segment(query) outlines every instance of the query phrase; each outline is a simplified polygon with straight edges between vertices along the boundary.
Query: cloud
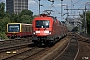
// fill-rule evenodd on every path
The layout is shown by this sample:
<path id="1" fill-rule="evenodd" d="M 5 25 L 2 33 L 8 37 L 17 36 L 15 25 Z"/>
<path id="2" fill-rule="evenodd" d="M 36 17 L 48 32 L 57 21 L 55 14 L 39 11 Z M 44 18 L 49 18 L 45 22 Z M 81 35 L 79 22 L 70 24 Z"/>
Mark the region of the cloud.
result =
<path id="1" fill-rule="evenodd" d="M 28 0 L 28 9 L 34 9 L 35 11 L 35 7 L 36 9 L 38 5 L 38 1 L 34 0 Z"/>
<path id="2" fill-rule="evenodd" d="M 0 3 L 3 2 L 5 3 L 6 0 L 0 0 Z"/>
<path id="3" fill-rule="evenodd" d="M 61 4 L 55 4 L 56 7 L 60 7 L 61 6 Z M 62 5 L 63 6 L 67 6 L 67 4 L 62 4 Z"/>
<path id="4" fill-rule="evenodd" d="M 37 3 L 33 0 L 28 0 L 28 4 L 31 5 L 31 4 L 35 4 Z"/>

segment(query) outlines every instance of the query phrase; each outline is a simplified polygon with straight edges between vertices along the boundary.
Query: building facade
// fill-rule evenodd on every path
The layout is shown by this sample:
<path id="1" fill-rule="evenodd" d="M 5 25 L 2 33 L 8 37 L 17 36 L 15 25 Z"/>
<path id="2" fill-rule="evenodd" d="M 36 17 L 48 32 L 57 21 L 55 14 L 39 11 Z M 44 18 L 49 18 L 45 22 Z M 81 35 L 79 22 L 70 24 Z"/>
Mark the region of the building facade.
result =
<path id="1" fill-rule="evenodd" d="M 9 14 L 15 13 L 16 14 L 17 14 L 23 10 L 25 9 L 28 10 L 28 0 L 6 0 L 6 9 Z"/>

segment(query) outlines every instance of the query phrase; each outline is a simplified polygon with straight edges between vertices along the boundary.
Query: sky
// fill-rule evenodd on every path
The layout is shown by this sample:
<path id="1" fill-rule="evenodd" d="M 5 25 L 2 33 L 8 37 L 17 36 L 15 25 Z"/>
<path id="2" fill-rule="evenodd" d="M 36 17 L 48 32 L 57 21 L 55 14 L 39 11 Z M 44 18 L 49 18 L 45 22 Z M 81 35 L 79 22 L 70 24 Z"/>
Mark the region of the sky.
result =
<path id="1" fill-rule="evenodd" d="M 68 10 L 64 10 L 66 9 L 66 6 L 68 6 L 68 9 L 72 9 L 70 8 L 75 9 L 84 9 L 85 7 L 86 2 L 90 2 L 90 0 L 63 0 L 62 3 L 62 4 L 63 5 L 61 10 L 61 6 L 61 0 L 54 0 L 54 3 L 51 2 L 47 0 L 40 0 L 40 2 L 41 5 L 44 5 L 42 6 L 40 6 L 40 13 L 43 13 L 44 10 L 52 10 L 55 12 L 52 12 L 52 15 L 56 16 L 60 21 L 61 17 L 61 11 L 62 11 L 63 18 L 61 19 L 64 20 L 66 18 L 67 14 L 66 15 L 67 11 Z M 33 15 L 38 15 L 39 13 L 39 2 L 38 4 L 39 1 L 37 0 L 28 0 L 28 10 L 30 10 L 35 14 Z M 82 10 L 70 10 L 67 12 L 71 15 L 74 14 L 74 15 L 79 15 L 79 13 L 82 14 Z M 0 0 L 0 2 L 4 2 L 5 4 L 6 0 Z M 73 16 L 75 17 L 77 16 Z M 70 16 L 70 17 L 71 17 L 72 16 Z"/>

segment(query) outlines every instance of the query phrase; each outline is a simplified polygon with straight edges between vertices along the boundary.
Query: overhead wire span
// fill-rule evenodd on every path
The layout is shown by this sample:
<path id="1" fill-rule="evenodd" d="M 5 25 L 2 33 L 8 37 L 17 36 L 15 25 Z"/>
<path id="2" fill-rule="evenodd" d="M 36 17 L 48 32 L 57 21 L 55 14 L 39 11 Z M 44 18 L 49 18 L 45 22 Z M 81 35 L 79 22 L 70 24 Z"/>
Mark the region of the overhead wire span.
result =
<path id="1" fill-rule="evenodd" d="M 73 5 L 78 3 L 83 0 L 79 0 L 74 3 L 73 4 Z"/>
<path id="2" fill-rule="evenodd" d="M 41 4 L 44 9 L 48 9 L 43 5 Z M 35 0 L 34 1 L 39 4 L 39 2 Z"/>

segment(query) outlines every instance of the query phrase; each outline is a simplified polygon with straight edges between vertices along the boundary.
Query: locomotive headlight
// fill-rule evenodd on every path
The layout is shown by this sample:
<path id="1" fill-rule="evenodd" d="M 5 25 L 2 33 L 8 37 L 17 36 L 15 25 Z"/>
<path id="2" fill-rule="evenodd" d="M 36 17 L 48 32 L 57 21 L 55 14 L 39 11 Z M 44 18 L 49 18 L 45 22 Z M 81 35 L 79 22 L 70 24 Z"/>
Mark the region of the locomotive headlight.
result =
<path id="1" fill-rule="evenodd" d="M 33 34 L 36 34 L 34 31 Z"/>
<path id="2" fill-rule="evenodd" d="M 49 31 L 44 31 L 44 33 L 49 33 Z"/>
<path id="3" fill-rule="evenodd" d="M 44 33 L 49 34 L 51 34 L 51 31 L 44 31 Z"/>
<path id="4" fill-rule="evenodd" d="M 49 31 L 49 34 L 51 34 L 51 31 Z"/>

